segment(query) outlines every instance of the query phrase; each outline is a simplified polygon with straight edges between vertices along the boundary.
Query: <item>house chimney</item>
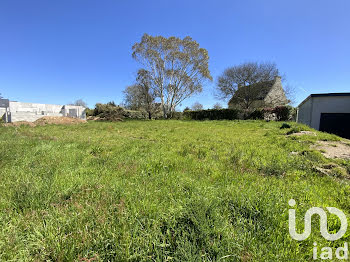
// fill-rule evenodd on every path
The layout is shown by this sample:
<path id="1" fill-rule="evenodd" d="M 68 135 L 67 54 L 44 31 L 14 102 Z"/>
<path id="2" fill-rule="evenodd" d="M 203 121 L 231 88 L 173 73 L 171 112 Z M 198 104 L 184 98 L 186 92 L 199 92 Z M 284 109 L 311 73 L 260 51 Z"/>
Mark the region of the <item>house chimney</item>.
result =
<path id="1" fill-rule="evenodd" d="M 275 79 L 275 83 L 278 83 L 276 82 L 281 83 L 281 76 L 275 76 L 274 81 Z"/>

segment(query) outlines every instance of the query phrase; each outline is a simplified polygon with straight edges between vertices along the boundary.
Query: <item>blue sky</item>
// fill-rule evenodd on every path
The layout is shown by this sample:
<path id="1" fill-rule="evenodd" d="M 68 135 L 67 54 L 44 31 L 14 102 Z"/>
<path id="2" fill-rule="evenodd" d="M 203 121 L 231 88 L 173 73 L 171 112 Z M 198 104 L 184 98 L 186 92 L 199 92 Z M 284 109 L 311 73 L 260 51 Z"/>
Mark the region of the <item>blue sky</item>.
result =
<path id="1" fill-rule="evenodd" d="M 139 66 L 131 57 L 131 48 L 134 43 L 139 41 L 143 34 L 184 37 L 189 35 L 210 53 L 210 71 L 215 80 L 205 84 L 203 93 L 184 102 L 182 108 L 198 101 L 208 108 L 218 101 L 214 99 L 213 92 L 217 76 L 227 67 L 249 61 L 271 61 L 277 63 L 279 68 L 286 76 L 286 82 L 296 88 L 296 103 L 300 102 L 311 93 L 334 92 L 350 92 L 350 1 L 346 0 L 325 1 L 321 0 L 263 0 L 225 1 L 219 0 L 205 1 L 159 0 L 155 1 L 79 0 L 0 0 L 0 93 L 12 100 L 28 102 L 63 104 L 82 98 L 92 107 L 97 102 L 107 102 L 113 100 L 119 104 L 123 99 L 122 90 L 134 81 L 136 72 Z"/>

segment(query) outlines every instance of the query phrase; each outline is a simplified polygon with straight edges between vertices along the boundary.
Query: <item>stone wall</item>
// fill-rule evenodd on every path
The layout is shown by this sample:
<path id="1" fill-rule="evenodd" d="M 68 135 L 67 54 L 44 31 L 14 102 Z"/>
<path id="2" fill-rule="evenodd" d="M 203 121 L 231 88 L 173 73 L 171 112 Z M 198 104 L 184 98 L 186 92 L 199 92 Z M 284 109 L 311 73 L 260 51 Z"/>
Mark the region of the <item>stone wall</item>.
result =
<path id="1" fill-rule="evenodd" d="M 285 94 L 284 90 L 282 86 L 281 77 L 276 77 L 275 80 L 275 82 L 272 87 L 270 91 L 264 100 L 266 106 L 274 107 L 279 106 L 284 106 L 288 104 L 288 101 Z"/>

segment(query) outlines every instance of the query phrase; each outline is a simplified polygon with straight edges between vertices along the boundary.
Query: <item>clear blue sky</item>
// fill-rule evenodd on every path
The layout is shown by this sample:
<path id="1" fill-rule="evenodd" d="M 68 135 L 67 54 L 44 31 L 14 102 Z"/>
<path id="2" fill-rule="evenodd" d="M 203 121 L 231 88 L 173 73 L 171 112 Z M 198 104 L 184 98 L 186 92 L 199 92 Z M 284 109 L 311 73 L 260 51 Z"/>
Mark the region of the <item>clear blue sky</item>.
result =
<path id="1" fill-rule="evenodd" d="M 134 81 L 138 65 L 131 57 L 131 46 L 145 34 L 184 37 L 188 35 L 192 37 L 208 50 L 210 57 L 210 70 L 214 79 L 227 67 L 248 61 L 274 61 L 286 76 L 288 83 L 295 87 L 297 92 L 296 101 L 298 103 L 311 93 L 332 92 L 350 92 L 350 0 L 344 0 L 279 0 L 209 1 L 149 0 L 145 1 L 99 0 L 0 0 L 0 93 L 13 101 L 65 104 L 81 97 L 92 107 L 96 102 L 106 102 L 113 100 L 117 103 L 122 102 L 122 90 Z M 213 98 L 214 81 L 205 85 L 203 93 L 186 101 L 181 108 L 199 101 L 207 108 L 218 102 Z"/>

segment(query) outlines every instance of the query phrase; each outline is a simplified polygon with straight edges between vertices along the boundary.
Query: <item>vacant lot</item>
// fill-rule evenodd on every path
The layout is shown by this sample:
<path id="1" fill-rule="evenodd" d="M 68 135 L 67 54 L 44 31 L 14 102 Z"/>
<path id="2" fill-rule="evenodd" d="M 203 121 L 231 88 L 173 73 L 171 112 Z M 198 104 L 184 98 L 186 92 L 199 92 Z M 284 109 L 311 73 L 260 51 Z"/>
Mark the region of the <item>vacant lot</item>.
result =
<path id="1" fill-rule="evenodd" d="M 281 123 L 268 123 L 260 121 L 221 121 L 199 122 L 173 121 L 129 121 L 114 123 L 93 123 L 65 126 L 60 125 L 8 127 L 0 127 L 0 260 L 40 261 L 44 260 L 63 261 L 218 261 L 303 261 L 312 259 L 313 241 L 317 242 L 319 246 L 339 246 L 345 241 L 350 241 L 349 233 L 339 241 L 327 243 L 317 231 L 318 225 L 315 220 L 313 233 L 309 239 L 300 242 L 291 239 L 288 232 L 288 200 L 292 198 L 297 202 L 298 227 L 302 230 L 305 211 L 313 206 L 333 206 L 342 210 L 350 219 L 350 187 L 348 181 L 350 161 L 342 159 L 328 159 L 311 146 L 319 141 L 338 141 L 338 137 L 322 133 L 297 135 L 291 134 L 308 128 L 293 123 L 291 128 L 280 129 Z M 329 231 L 337 231 L 341 223 L 334 217 L 329 216 Z"/>

